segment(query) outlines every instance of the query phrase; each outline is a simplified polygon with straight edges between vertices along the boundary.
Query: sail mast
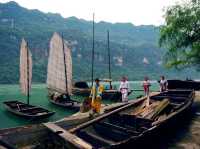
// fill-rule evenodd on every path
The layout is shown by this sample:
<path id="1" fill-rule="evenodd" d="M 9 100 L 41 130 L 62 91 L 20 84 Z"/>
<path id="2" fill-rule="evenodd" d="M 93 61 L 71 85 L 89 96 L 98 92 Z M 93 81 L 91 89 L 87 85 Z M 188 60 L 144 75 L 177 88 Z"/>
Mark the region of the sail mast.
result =
<path id="1" fill-rule="evenodd" d="M 109 38 L 109 29 L 107 32 L 107 40 L 108 44 L 107 42 L 108 54 L 108 58 L 109 66 L 108 64 L 109 68 L 109 77 L 110 81 L 112 79 L 111 76 L 111 64 L 110 55 L 110 51 Z M 112 89 L 111 81 L 110 82 L 110 89 Z"/>
<path id="2" fill-rule="evenodd" d="M 27 54 L 27 104 L 29 104 L 29 95 L 30 97 L 29 92 L 29 84 L 30 86 L 29 81 L 30 83 L 29 76 L 29 54 L 28 45 L 28 41 L 26 46 Z"/>
<path id="3" fill-rule="evenodd" d="M 67 70 L 66 61 L 65 57 L 66 59 L 65 52 L 65 48 L 64 44 L 63 33 L 62 36 L 62 44 L 63 54 L 64 60 L 63 58 L 64 62 L 64 71 L 65 75 L 64 73 L 65 77 L 66 89 L 66 93 L 68 93 L 68 89 L 67 80 Z"/>
<path id="4" fill-rule="evenodd" d="M 93 87 L 94 75 L 94 12 L 93 14 L 93 38 L 92 51 L 92 69 L 91 80 L 92 78 L 91 82 L 92 80 L 92 85 Z"/>

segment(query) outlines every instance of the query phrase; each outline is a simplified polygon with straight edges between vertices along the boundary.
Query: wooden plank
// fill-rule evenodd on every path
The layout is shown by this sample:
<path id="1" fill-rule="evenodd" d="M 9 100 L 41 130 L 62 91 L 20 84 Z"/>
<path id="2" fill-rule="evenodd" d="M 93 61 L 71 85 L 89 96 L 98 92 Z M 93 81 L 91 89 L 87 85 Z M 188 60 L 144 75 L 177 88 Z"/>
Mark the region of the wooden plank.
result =
<path id="1" fill-rule="evenodd" d="M 101 126 L 101 124 L 107 126 L 111 128 L 109 129 L 115 129 L 121 131 L 128 132 L 126 133 L 138 134 L 139 132 L 128 129 L 124 127 L 112 124 L 107 122 L 102 122 L 104 123 L 99 123 Z"/>
<path id="2" fill-rule="evenodd" d="M 31 108 L 21 109 L 20 112 L 32 110 L 38 109 L 42 109 L 39 107 L 29 107 Z"/>
<path id="3" fill-rule="evenodd" d="M 94 139 L 107 144 L 111 145 L 115 143 L 116 142 L 111 141 L 107 139 L 107 140 L 90 132 L 82 131 L 79 132 L 82 133 L 85 135 L 87 135 L 93 138 L 94 138 Z"/>
<path id="4" fill-rule="evenodd" d="M 92 146 L 80 138 L 70 133 L 64 129 L 55 124 L 51 123 L 44 123 L 44 127 L 45 126 L 50 130 L 62 138 L 66 141 L 74 145 L 79 148 L 86 149 L 92 149 Z"/>
<path id="5" fill-rule="evenodd" d="M 124 106 L 112 111 L 108 113 L 103 114 L 103 115 L 96 118 L 90 121 L 84 123 L 76 127 L 69 130 L 69 132 L 73 133 L 74 132 L 77 130 L 84 128 L 91 124 L 103 119 L 111 115 L 122 111 L 134 105 L 135 103 L 140 102 L 146 99 L 146 97 L 143 97 L 136 100 L 133 100 L 133 102 L 131 102 L 126 105 L 124 105 Z M 150 95 L 150 97 L 156 95 L 160 94 L 158 93 L 153 93 Z"/>
<path id="6" fill-rule="evenodd" d="M 164 100 L 160 102 L 158 106 L 157 106 L 153 112 L 148 115 L 147 116 L 148 119 L 153 119 L 158 115 L 168 106 L 170 102 L 169 103 L 169 99 L 164 99 Z"/>

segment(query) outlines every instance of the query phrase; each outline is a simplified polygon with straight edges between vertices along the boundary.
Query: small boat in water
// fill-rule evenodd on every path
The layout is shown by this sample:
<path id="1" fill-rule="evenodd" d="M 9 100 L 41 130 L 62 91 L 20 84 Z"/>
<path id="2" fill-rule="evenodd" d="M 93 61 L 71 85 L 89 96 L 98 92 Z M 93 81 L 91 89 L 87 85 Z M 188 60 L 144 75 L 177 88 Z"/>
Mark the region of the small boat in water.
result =
<path id="1" fill-rule="evenodd" d="M 119 101 L 117 102 L 121 101 L 122 96 L 120 91 L 116 89 L 109 89 L 114 87 L 110 87 L 112 86 L 112 80 L 108 79 L 100 79 L 101 83 L 102 81 L 103 83 L 106 87 L 102 94 L 102 99 L 105 100 Z M 87 96 L 87 98 L 90 94 L 91 90 L 88 85 L 87 82 L 82 81 L 80 82 L 76 82 L 73 88 L 72 87 L 72 92 L 73 94 L 83 96 Z M 129 91 L 128 95 L 130 95 L 132 92 L 133 91 Z M 104 83 L 109 83 L 109 85 L 107 85 Z"/>
<path id="2" fill-rule="evenodd" d="M 86 81 L 77 81 L 79 82 L 75 82 L 72 89 L 72 93 L 75 95 L 86 96 L 88 97 L 90 95 L 91 89 Z"/>
<path id="3" fill-rule="evenodd" d="M 29 104 L 30 91 L 31 87 L 32 73 L 32 59 L 30 51 L 28 48 L 28 44 L 23 38 L 22 41 L 20 51 L 20 84 L 21 92 L 27 96 L 27 103 L 24 103 L 17 100 L 7 101 L 3 102 L 7 110 L 11 112 L 16 115 L 23 117 L 34 119 L 36 119 L 48 117 L 54 114 L 55 112 L 50 111 L 41 107 L 36 106 L 32 105 Z"/>
<path id="4" fill-rule="evenodd" d="M 79 148 L 128 148 L 136 147 L 139 144 L 143 144 L 152 137 L 154 133 L 159 133 L 161 129 L 165 129 L 174 119 L 177 123 L 179 118 L 184 115 L 185 112 L 190 109 L 193 102 L 194 95 L 194 91 L 190 90 L 175 90 L 173 91 L 168 91 L 152 96 L 149 98 L 144 98 L 139 100 L 135 103 L 131 103 L 94 119 L 88 122 L 86 122 L 66 132 L 65 131 L 58 133 L 59 136 L 65 139 L 68 147 Z M 54 131 L 53 126 L 47 126 L 50 130 Z M 147 102 L 150 104 L 147 107 Z"/>
<path id="5" fill-rule="evenodd" d="M 50 93 L 50 88 L 49 91 L 49 102 L 51 102 L 51 103 L 61 107 L 66 107 L 64 108 L 72 109 L 78 111 L 80 110 L 81 104 L 81 103 L 75 100 L 72 100 L 71 97 L 67 94 L 62 93 L 62 94 L 57 93 L 57 95 L 54 93 Z"/>
<path id="6" fill-rule="evenodd" d="M 50 111 L 41 107 L 35 106 L 28 104 L 17 101 L 8 101 L 4 102 L 5 107 L 6 105 L 7 110 L 17 115 L 27 118 L 36 119 L 48 117 L 54 114 L 55 112 Z"/>
<path id="7" fill-rule="evenodd" d="M 66 42 L 64 41 L 63 37 L 60 37 L 58 33 L 55 32 L 52 37 L 50 41 L 50 49 L 48 62 L 47 79 L 48 94 L 49 100 L 52 103 L 59 106 L 74 109 L 78 111 L 81 105 L 82 104 L 77 101 L 71 99 L 72 91 L 72 62 L 71 51 L 68 47 Z"/>

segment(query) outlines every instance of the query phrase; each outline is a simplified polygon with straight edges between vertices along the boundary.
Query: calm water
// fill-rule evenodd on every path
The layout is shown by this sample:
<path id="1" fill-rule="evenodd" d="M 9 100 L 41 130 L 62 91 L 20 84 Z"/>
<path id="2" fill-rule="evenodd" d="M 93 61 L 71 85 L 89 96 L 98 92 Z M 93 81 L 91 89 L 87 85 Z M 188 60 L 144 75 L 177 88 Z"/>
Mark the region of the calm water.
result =
<path id="1" fill-rule="evenodd" d="M 25 119 L 14 115 L 7 111 L 6 110 L 3 105 L 2 102 L 8 100 L 20 100 L 26 102 L 26 96 L 21 95 L 20 90 L 18 85 L 0 85 L 0 119 L 1 117 L 0 124 L 0 128 L 5 128 L 18 126 L 28 124 L 44 122 L 50 121 L 54 121 L 70 115 L 74 113 L 75 113 L 75 111 L 56 106 L 48 102 L 47 95 L 46 85 L 44 84 L 33 84 L 32 87 L 31 95 L 30 99 L 30 103 L 34 105 L 38 105 L 48 109 L 56 112 L 53 116 L 47 119 L 41 121 L 37 121 L 37 122 Z M 141 84 L 140 82 L 130 82 L 131 89 L 142 89 Z M 135 92 L 128 98 L 132 99 L 137 97 L 138 96 L 143 94 L 143 92 Z M 153 90 L 157 89 L 157 85 L 156 83 L 152 83 L 152 90 Z M 81 101 L 84 99 L 81 97 L 75 96 L 72 98 Z M 118 82 L 114 82 L 113 84 L 117 89 L 119 85 L 119 83 Z M 106 103 L 111 103 L 113 102 L 108 100 L 102 102 Z"/>

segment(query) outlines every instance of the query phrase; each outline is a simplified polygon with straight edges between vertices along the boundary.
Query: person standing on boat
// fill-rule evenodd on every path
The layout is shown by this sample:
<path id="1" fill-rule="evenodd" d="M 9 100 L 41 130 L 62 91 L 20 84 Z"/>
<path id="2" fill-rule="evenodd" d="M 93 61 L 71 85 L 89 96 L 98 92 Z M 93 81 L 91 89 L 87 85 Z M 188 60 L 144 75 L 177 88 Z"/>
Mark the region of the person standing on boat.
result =
<path id="1" fill-rule="evenodd" d="M 147 108 L 150 104 L 150 100 L 149 96 L 150 92 L 150 87 L 151 85 L 148 77 L 145 77 L 142 85 L 143 87 L 145 96 L 147 97 L 146 104 Z"/>
<path id="2" fill-rule="evenodd" d="M 92 101 L 91 105 L 93 112 L 98 113 L 100 113 L 101 105 L 102 93 L 104 89 L 103 84 L 102 86 L 99 82 L 101 81 L 97 78 L 95 80 L 95 84 L 93 86 L 91 90 L 90 97 L 91 99 L 92 97 Z"/>
<path id="3" fill-rule="evenodd" d="M 168 83 L 164 76 L 161 76 L 161 78 L 159 82 L 160 88 L 160 92 L 163 92 L 167 90 L 168 88 Z"/>
<path id="4" fill-rule="evenodd" d="M 148 77 L 145 77 L 143 83 L 142 84 L 144 91 L 145 96 L 149 96 L 149 92 L 150 90 L 149 89 L 151 85 L 149 80 Z"/>
<path id="5" fill-rule="evenodd" d="M 125 77 L 122 77 L 119 89 L 122 95 L 122 102 L 128 102 L 128 93 L 130 88 L 129 85 L 128 78 L 124 76 Z"/>

